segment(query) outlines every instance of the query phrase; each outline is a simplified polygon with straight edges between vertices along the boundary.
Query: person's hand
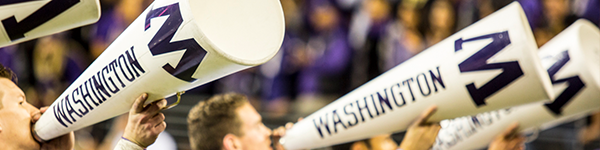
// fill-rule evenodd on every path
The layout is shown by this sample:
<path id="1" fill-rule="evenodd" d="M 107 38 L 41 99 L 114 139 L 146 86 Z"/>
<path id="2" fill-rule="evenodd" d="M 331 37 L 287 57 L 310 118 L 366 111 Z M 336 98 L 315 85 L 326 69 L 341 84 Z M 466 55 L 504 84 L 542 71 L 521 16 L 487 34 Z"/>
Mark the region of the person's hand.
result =
<path id="1" fill-rule="evenodd" d="M 124 131 L 123 138 L 124 138 L 140 146 L 145 148 L 154 143 L 160 133 L 165 130 L 166 124 L 164 121 L 165 117 L 163 113 L 159 112 L 164 108 L 165 108 L 167 103 L 165 99 L 159 100 L 155 102 L 151 103 L 144 107 L 144 104 L 148 96 L 149 95 L 145 93 L 136 99 L 129 112 L 129 116 L 127 125 Z"/>
<path id="2" fill-rule="evenodd" d="M 425 110 L 424 113 L 408 128 L 400 147 L 403 150 L 428 150 L 434 143 L 438 133 L 441 127 L 438 123 L 427 123 L 428 118 L 433 115 L 433 113 L 437 110 L 437 106 L 432 106 Z"/>
<path id="3" fill-rule="evenodd" d="M 74 136 L 73 132 L 69 132 L 69 133 L 56 138 L 49 141 L 43 142 L 42 142 L 40 146 L 42 150 L 48 150 L 67 149 L 73 149 L 74 145 Z M 40 113 L 37 113 L 32 116 L 32 121 L 31 119 L 32 124 L 36 123 L 40 118 L 41 114 L 45 113 L 48 108 L 49 107 L 43 107 L 40 109 Z"/>
<path id="4" fill-rule="evenodd" d="M 289 122 L 285 124 L 285 128 L 284 126 L 281 126 L 273 130 L 272 135 L 272 141 L 274 149 L 275 150 L 285 150 L 285 149 L 281 143 L 279 141 L 284 135 L 285 137 L 286 130 L 288 130 L 292 128 L 294 124 L 295 123 Z M 299 117 L 298 122 L 302 120 L 304 118 L 300 118 Z"/>
<path id="5" fill-rule="evenodd" d="M 504 132 L 496 137 L 490 144 L 488 150 L 522 150 L 524 149 L 524 145 L 525 137 L 520 134 L 517 133 L 518 125 L 517 123 L 514 123 L 508 127 Z"/>
<path id="6" fill-rule="evenodd" d="M 597 112 L 592 115 L 591 116 L 591 122 L 589 125 L 589 126 L 582 128 L 579 132 L 579 139 L 581 143 L 585 145 L 594 140 L 599 138 L 600 136 L 600 112 Z"/>

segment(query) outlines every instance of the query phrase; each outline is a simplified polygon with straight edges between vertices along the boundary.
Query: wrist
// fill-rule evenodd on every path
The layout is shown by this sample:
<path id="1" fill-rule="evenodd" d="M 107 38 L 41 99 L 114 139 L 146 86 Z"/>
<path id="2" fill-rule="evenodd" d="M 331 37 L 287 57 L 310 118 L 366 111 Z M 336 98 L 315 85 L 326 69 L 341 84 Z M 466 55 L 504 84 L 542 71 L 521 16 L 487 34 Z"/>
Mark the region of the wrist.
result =
<path id="1" fill-rule="evenodd" d="M 114 149 L 115 150 L 146 150 L 146 148 L 142 147 L 126 138 L 122 137 L 117 144 Z"/>
<path id="2" fill-rule="evenodd" d="M 140 147 L 144 148 L 144 149 L 148 146 L 145 146 L 138 142 L 134 140 L 134 139 L 127 136 L 122 136 L 121 138 L 127 141 L 135 144 L 139 146 Z"/>

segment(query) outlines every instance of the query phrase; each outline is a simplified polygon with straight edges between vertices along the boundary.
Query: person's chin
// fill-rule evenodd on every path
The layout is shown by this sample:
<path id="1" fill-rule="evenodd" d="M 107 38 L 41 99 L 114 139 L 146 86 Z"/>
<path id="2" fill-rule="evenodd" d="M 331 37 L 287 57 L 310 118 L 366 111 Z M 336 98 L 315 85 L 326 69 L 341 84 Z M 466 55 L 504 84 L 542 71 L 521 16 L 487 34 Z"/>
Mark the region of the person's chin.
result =
<path id="1" fill-rule="evenodd" d="M 35 143 L 36 148 L 37 147 L 41 147 L 41 143 L 36 140 L 33 134 L 34 129 L 33 125 L 34 127 L 34 124 L 30 124 L 32 125 L 28 126 L 27 130 L 30 131 L 27 138 L 28 138 L 28 141 L 32 143 Z"/>

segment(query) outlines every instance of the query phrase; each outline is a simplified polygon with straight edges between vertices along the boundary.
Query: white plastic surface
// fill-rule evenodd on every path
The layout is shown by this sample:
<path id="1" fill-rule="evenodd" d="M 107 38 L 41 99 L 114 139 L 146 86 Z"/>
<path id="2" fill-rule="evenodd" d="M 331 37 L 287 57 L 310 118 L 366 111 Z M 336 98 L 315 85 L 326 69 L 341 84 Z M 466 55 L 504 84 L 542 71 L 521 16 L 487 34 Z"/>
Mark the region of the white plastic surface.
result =
<path id="1" fill-rule="evenodd" d="M 50 17 L 52 18 L 47 21 L 41 23 L 25 33 L 23 38 L 15 39 L 10 39 L 7 33 L 8 29 L 4 27 L 4 24 L 0 22 L 0 47 L 11 45 L 37 38 L 49 35 L 93 23 L 99 20 L 101 14 L 99 0 L 80 0 L 74 5 L 55 16 L 41 16 L 45 18 Z M 50 0 L 33 0 L 31 1 L 25 1 L 18 3 L 4 5 L 0 5 L 0 20 L 4 20 L 10 17 L 14 16 L 18 24 L 21 23 L 22 20 L 31 16 L 30 15 L 39 10 L 50 2 Z M 28 18 L 30 19 L 43 20 L 42 18 Z M 27 26 L 29 25 L 19 24 L 19 26 Z"/>
<path id="2" fill-rule="evenodd" d="M 432 121 L 459 117 L 550 99 L 551 83 L 537 56 L 537 47 L 525 16 L 519 4 L 515 2 L 456 33 L 401 64 L 395 67 L 305 118 L 288 131 L 282 141 L 286 149 L 305 149 L 323 147 L 368 138 L 375 135 L 403 131 L 427 108 L 432 105 L 438 105 L 438 111 L 431 117 Z M 474 84 L 476 89 L 486 89 L 472 92 L 478 94 L 489 92 L 490 87 L 501 87 L 485 98 L 483 104 L 477 105 L 467 88 L 468 84 Z M 485 70 L 477 67 L 493 67 L 489 64 L 502 65 L 505 69 L 498 68 Z M 520 70 L 524 73 L 513 79 L 506 76 L 517 75 Z M 477 61 L 472 63 L 464 62 L 468 59 Z M 465 71 L 474 68 L 481 69 L 469 72 Z M 493 80 L 497 77 L 505 80 Z M 480 55 L 485 53 L 489 58 Z"/>
<path id="3" fill-rule="evenodd" d="M 278 51 L 282 41 L 284 21 L 281 7 L 278 0 L 271 0 L 245 1 L 240 3 L 245 5 L 231 4 L 231 9 L 225 5 L 233 2 L 213 3 L 217 1 L 209 0 L 191 0 L 195 2 L 190 4 L 188 0 L 155 0 L 68 88 L 67 88 L 35 125 L 35 132 L 41 139 L 48 140 L 72 131 L 77 130 L 127 112 L 136 98 L 145 92 L 149 94 L 147 103 L 174 95 L 176 92 L 185 91 L 241 70 L 266 62 Z M 200 12 L 191 10 L 209 9 L 213 7 L 233 11 L 232 8 L 243 10 L 242 12 L 253 15 L 224 15 L 222 11 L 216 11 Z M 199 25 L 204 22 L 217 22 L 227 20 L 222 24 L 223 29 Z M 246 49 L 242 49 L 249 39 L 255 42 L 264 44 L 252 45 Z M 254 35 L 254 31 L 240 32 L 247 29 L 264 31 L 264 34 Z M 207 15 L 220 18 L 202 18 L 195 15 Z M 223 54 L 235 55 L 237 57 L 227 56 Z M 258 23 L 259 27 L 249 23 Z M 273 27 L 267 31 L 264 27 Z M 210 31 L 209 35 L 204 33 Z M 245 54 L 236 54 L 241 52 Z"/>
<path id="4" fill-rule="evenodd" d="M 561 108 L 559 113 L 553 112 L 546 104 L 552 103 L 566 100 L 558 100 L 559 95 L 569 95 L 566 89 L 571 88 L 577 85 L 575 80 L 553 83 L 553 90 L 552 94 L 557 98 L 550 102 L 542 103 L 537 103 L 514 107 L 508 110 L 501 110 L 479 114 L 472 117 L 465 117 L 444 121 L 433 149 L 439 150 L 446 149 L 453 150 L 478 149 L 486 147 L 495 137 L 506 129 L 511 124 L 515 122 L 519 123 L 519 130 L 524 134 L 536 129 L 544 130 L 585 116 L 592 112 L 600 109 L 600 84 L 598 84 L 600 79 L 600 54 L 600 31 L 597 27 L 586 20 L 580 19 L 563 31 L 540 48 L 539 55 L 543 65 L 547 69 L 565 59 L 565 53 L 568 53 L 569 60 L 558 71 L 554 76 L 555 80 L 560 80 L 575 77 L 579 77 L 584 86 L 575 93 Z"/>

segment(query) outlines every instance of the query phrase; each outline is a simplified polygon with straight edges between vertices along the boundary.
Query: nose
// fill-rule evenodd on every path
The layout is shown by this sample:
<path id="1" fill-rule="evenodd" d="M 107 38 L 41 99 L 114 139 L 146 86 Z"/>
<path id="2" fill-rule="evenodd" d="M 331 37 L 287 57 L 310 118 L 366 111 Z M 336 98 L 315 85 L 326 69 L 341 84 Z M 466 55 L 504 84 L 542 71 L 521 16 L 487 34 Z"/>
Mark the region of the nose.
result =
<path id="1" fill-rule="evenodd" d="M 267 131 L 268 135 L 272 135 L 273 131 L 272 130 L 267 128 Z"/>
<path id="2" fill-rule="evenodd" d="M 267 127 L 263 124 L 262 125 L 263 131 L 265 131 L 265 132 L 268 136 L 272 135 L 272 130 Z"/>
<path id="3" fill-rule="evenodd" d="M 27 110 L 32 116 L 36 114 L 40 113 L 40 110 L 32 105 L 28 103 L 27 104 L 26 102 L 25 107 Z"/>

